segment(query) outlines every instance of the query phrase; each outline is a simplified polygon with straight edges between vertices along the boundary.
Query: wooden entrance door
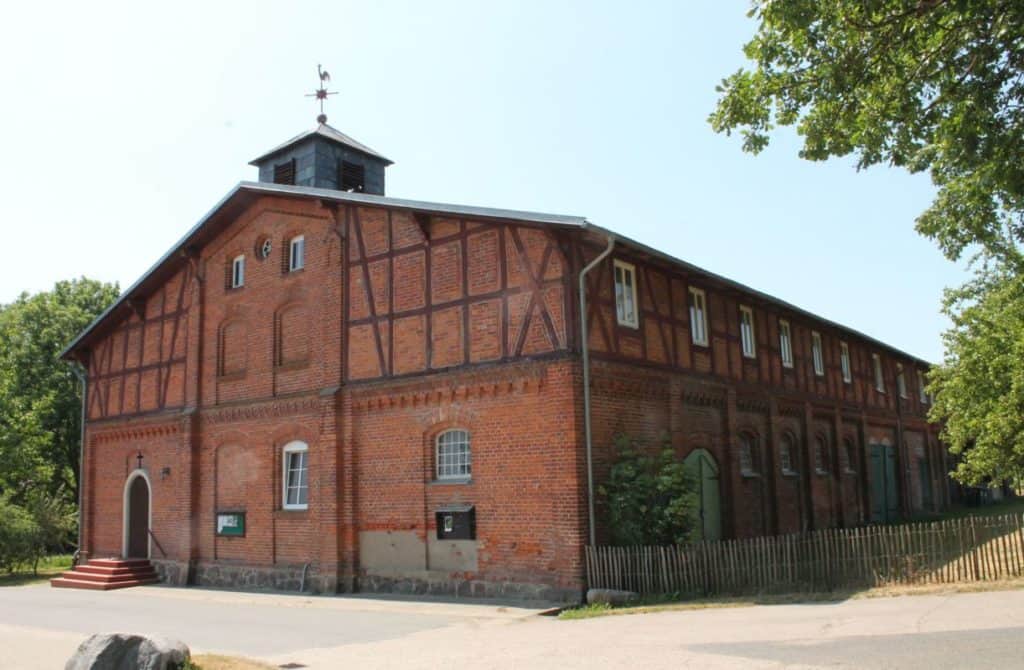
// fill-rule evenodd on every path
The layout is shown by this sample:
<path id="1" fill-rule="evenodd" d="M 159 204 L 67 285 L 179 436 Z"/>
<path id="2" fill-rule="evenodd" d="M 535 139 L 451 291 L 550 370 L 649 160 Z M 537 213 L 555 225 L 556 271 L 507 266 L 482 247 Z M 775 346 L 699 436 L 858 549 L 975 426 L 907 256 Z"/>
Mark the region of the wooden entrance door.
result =
<path id="1" fill-rule="evenodd" d="M 141 476 L 136 476 L 131 483 L 128 494 L 127 545 L 126 558 L 148 558 L 149 536 L 148 538 L 150 510 L 150 493 L 148 484 L 145 478 Z"/>
<path id="2" fill-rule="evenodd" d="M 871 464 L 870 482 L 871 486 L 871 523 L 891 523 L 899 518 L 899 505 L 895 447 L 889 445 L 879 444 L 870 444 Z"/>
<path id="3" fill-rule="evenodd" d="M 704 449 L 696 449 L 688 455 L 683 464 L 691 473 L 698 486 L 698 495 L 699 505 L 696 531 L 694 540 L 716 541 L 721 539 L 721 522 L 719 480 L 719 469 L 712 455 Z"/>

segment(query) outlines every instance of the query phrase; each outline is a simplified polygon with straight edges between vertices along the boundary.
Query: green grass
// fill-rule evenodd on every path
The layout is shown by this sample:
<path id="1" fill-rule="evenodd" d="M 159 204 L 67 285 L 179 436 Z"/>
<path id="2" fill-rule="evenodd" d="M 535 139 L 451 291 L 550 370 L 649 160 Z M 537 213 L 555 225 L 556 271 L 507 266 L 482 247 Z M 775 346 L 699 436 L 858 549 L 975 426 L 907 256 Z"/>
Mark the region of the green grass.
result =
<path id="1" fill-rule="evenodd" d="M 960 505 L 951 506 L 950 508 L 931 520 L 940 520 L 966 518 L 971 516 L 980 517 L 995 516 L 1007 514 L 1024 514 L 1024 497 L 1000 501 L 992 504 L 975 507 Z"/>
<path id="2" fill-rule="evenodd" d="M 45 581 L 58 576 L 63 572 L 70 569 L 72 556 L 68 554 L 48 556 L 40 560 L 37 574 L 33 573 L 31 567 L 25 570 L 0 575 L 0 586 L 17 586 Z"/>

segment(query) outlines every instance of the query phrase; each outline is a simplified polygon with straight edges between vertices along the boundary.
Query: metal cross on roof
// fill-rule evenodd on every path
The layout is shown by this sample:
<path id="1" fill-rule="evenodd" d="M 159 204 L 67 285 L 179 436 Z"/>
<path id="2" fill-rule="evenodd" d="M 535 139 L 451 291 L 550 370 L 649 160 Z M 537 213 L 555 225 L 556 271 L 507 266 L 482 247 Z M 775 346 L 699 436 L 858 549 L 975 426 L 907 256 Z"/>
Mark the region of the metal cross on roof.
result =
<path id="1" fill-rule="evenodd" d="M 328 96 L 337 94 L 337 91 L 327 91 L 326 86 L 330 81 L 330 76 L 328 72 L 322 69 L 321 64 L 318 64 L 318 74 L 320 81 L 320 88 L 316 89 L 314 93 L 308 94 L 304 97 L 314 97 L 319 101 L 320 109 L 320 113 L 317 118 L 318 123 L 325 124 L 327 120 L 324 110 L 324 104 Z"/>

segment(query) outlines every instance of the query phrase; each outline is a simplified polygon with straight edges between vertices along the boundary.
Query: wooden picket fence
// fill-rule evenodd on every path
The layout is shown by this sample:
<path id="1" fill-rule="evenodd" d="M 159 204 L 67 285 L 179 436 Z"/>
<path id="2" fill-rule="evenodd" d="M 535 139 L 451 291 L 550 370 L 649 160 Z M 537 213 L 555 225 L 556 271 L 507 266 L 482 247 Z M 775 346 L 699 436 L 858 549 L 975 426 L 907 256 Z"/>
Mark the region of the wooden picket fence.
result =
<path id="1" fill-rule="evenodd" d="M 626 590 L 646 594 L 676 594 L 682 596 L 749 595 L 762 593 L 809 592 L 891 585 L 932 584 L 997 580 L 1024 576 L 1024 514 L 1009 514 L 1001 516 L 971 517 L 943 521 L 829 530 L 781 536 L 699 543 L 683 546 L 586 547 L 587 580 L 590 587 Z"/>

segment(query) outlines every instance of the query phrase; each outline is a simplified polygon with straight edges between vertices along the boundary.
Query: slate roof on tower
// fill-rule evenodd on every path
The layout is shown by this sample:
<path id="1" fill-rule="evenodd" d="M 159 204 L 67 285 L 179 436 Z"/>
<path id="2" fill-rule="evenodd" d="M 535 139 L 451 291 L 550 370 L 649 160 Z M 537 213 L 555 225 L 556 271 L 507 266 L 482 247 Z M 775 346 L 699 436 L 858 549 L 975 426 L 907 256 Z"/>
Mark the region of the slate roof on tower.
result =
<path id="1" fill-rule="evenodd" d="M 327 124 L 320 124 L 315 128 L 301 133 L 252 160 L 249 164 L 256 166 L 267 159 L 285 151 L 292 146 L 301 142 L 312 136 L 318 136 L 384 161 L 386 165 L 394 164 L 391 160 L 365 145 Z"/>

